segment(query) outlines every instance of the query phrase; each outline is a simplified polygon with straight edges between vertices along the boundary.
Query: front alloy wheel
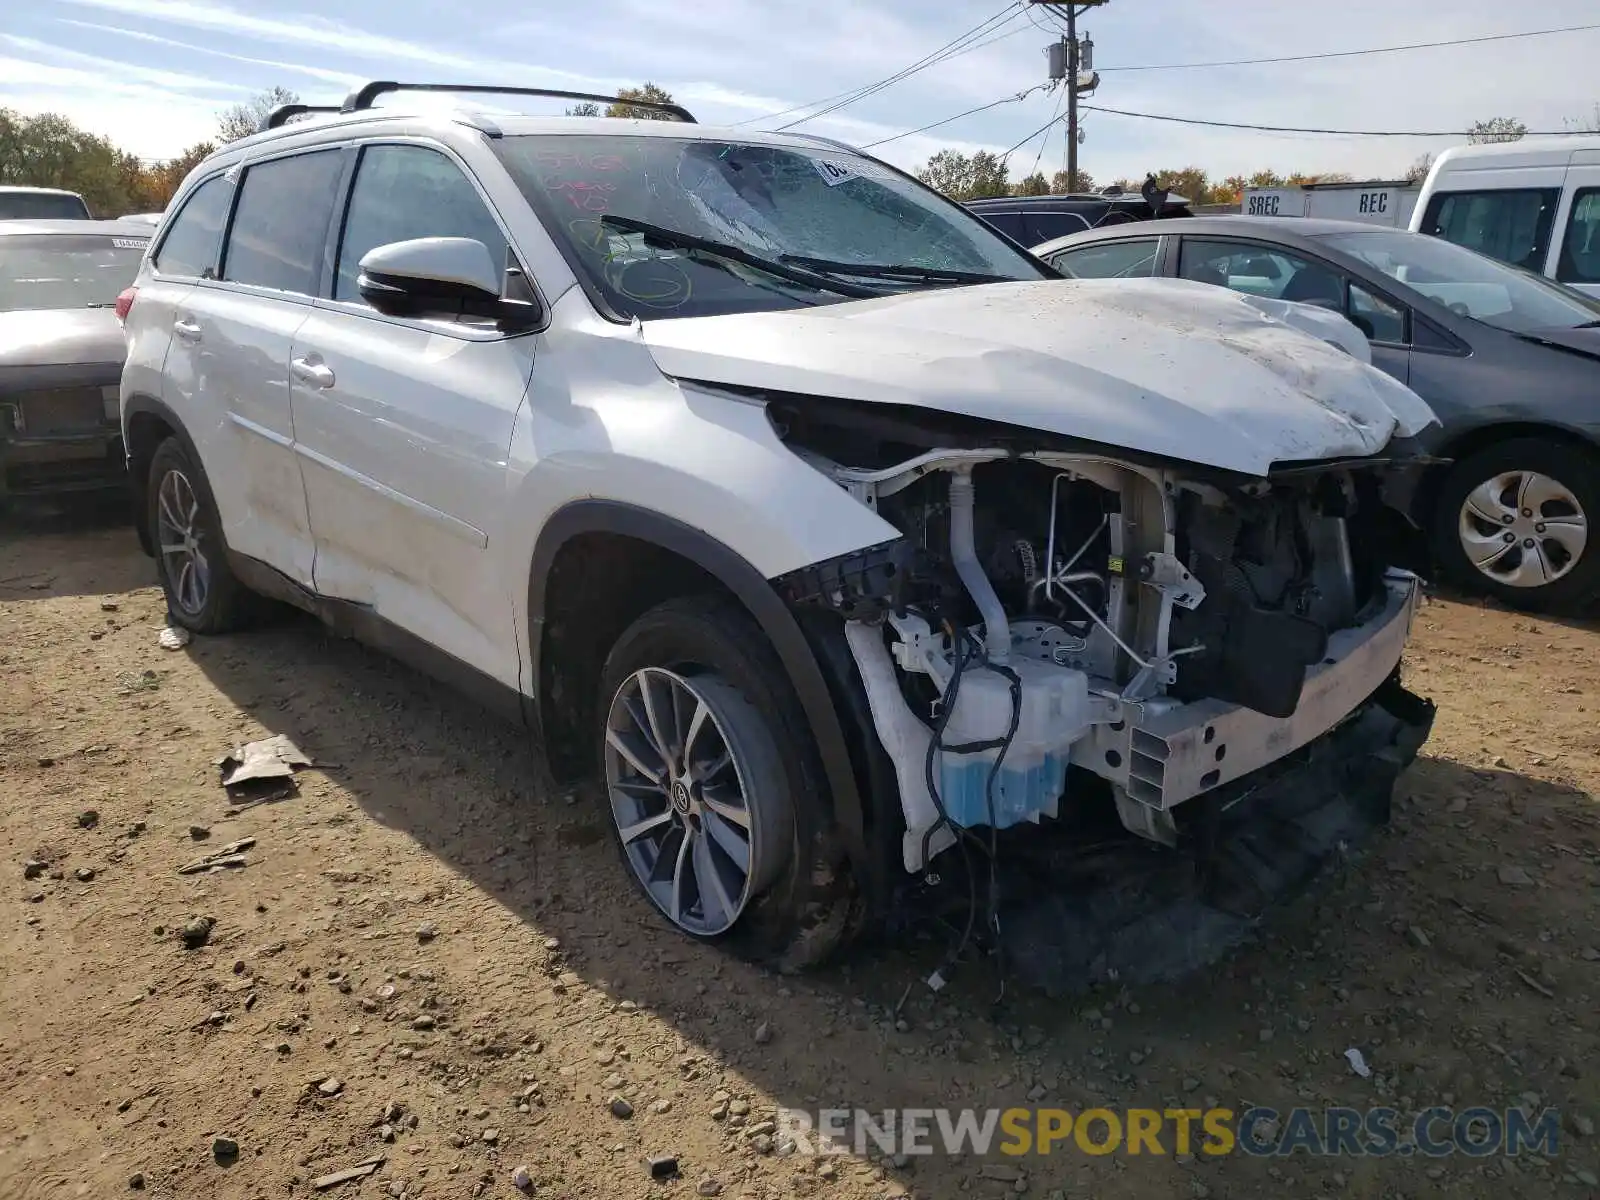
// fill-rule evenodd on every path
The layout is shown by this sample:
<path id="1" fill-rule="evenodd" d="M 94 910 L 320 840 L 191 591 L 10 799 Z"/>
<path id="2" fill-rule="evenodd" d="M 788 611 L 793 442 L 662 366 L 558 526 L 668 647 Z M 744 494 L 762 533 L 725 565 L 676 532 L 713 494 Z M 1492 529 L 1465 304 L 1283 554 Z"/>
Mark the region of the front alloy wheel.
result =
<path id="1" fill-rule="evenodd" d="M 759 714 L 729 685 L 712 674 L 689 675 L 658 667 L 644 667 L 625 677 L 612 700 L 605 731 L 604 769 L 611 810 L 625 858 L 648 896 L 678 927 L 697 936 L 714 937 L 730 930 L 751 901 L 770 884 L 782 857 L 772 846 L 787 806 Z"/>

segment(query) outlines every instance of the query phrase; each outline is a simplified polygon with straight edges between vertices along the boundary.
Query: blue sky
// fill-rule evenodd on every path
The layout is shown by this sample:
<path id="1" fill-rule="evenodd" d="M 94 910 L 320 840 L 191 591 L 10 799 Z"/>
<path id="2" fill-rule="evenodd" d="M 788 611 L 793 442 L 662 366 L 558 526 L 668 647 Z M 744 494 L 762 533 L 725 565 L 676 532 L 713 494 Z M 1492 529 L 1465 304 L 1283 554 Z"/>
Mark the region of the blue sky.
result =
<path id="1" fill-rule="evenodd" d="M 277 83 L 312 101 L 332 102 L 362 79 L 466 80 L 605 91 L 649 78 L 666 87 L 708 123 L 741 122 L 884 78 L 1003 10 L 1001 0 L 697 0 L 691 7 L 646 0 L 508 3 L 503 0 L 15 0 L 0 17 L 0 104 L 30 112 L 56 110 L 148 158 L 168 157 L 209 134 L 217 111 Z M 1600 22 L 1596 0 L 1410 0 L 1343 0 L 1333 5 L 1281 0 L 1113 0 L 1084 19 L 1105 77 L 1092 103 L 1138 111 L 1272 124 L 1372 128 L 1455 129 L 1497 113 L 1517 116 L 1534 128 L 1562 129 L 1563 119 L 1591 113 L 1600 97 L 1600 31 L 1477 46 L 1311 63 L 1201 70 L 1113 71 L 1108 68 L 1341 50 Z M 1090 113 L 1080 165 L 1102 182 L 1166 166 L 1200 165 L 1216 176 L 1266 167 L 1388 175 L 1451 141 L 1367 140 L 1206 130 Z M 902 132 L 1044 81 L 1046 33 L 1019 7 L 991 27 L 993 41 L 803 128 L 860 144 Z M 925 134 L 901 139 L 876 152 L 912 167 L 941 147 L 1005 149 L 1051 118 L 1057 97 L 1038 93 Z M 1012 176 L 1064 165 L 1060 127 L 1011 156 Z"/>

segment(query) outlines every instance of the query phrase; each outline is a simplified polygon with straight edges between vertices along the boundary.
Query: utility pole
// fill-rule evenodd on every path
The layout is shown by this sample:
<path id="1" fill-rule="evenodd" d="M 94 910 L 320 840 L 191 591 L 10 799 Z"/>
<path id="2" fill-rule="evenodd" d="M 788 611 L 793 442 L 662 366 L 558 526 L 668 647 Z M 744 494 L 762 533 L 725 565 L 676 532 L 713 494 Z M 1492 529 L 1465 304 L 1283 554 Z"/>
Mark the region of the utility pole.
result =
<path id="1" fill-rule="evenodd" d="M 1078 184 L 1078 154 L 1079 138 L 1078 101 L 1080 92 L 1092 92 L 1098 83 L 1098 77 L 1092 73 L 1092 57 L 1084 55 L 1084 50 L 1092 50 L 1092 43 L 1079 43 L 1076 20 L 1080 10 L 1103 5 L 1107 0 L 1027 0 L 1032 5 L 1065 11 L 1066 37 L 1059 45 L 1048 48 L 1051 79 L 1064 80 L 1067 91 L 1067 159 L 1068 191 L 1076 191 Z M 1082 77 L 1085 71 L 1090 72 L 1087 84 Z"/>

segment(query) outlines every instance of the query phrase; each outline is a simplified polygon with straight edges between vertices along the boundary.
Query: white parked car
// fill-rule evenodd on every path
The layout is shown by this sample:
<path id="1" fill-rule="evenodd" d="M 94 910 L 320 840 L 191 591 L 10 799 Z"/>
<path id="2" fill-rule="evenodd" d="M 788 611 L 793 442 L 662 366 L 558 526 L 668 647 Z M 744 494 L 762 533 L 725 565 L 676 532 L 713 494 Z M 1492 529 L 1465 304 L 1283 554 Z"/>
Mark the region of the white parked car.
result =
<path id="1" fill-rule="evenodd" d="M 538 728 L 558 776 L 598 775 L 623 859 L 642 890 L 678 928 L 789 965 L 813 961 L 916 889 L 933 888 L 994 830 L 1099 807 L 1140 837 L 1187 848 L 1226 834 L 1282 779 L 1296 802 L 1359 794 L 1380 808 L 1432 717 L 1397 681 L 1417 585 L 1382 555 L 1385 500 L 1413 478 L 1407 443 L 1433 416 L 1391 377 L 1217 289 L 1156 281 L 1066 283 L 969 214 L 890 166 L 821 138 L 655 121 L 410 112 L 371 104 L 398 84 L 356 92 L 340 114 L 272 128 L 218 151 L 187 178 L 122 309 L 130 352 L 121 394 L 130 463 L 173 620 L 203 635 L 239 628 L 261 594 L 289 602 L 422 663 Z"/>

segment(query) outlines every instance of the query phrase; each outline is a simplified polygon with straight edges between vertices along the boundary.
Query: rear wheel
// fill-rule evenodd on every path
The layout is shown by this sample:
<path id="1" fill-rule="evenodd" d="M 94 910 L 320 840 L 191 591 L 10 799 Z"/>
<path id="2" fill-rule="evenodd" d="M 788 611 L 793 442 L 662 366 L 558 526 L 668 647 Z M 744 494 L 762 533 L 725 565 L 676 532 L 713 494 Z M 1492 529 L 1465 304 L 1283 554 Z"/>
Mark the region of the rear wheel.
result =
<path id="1" fill-rule="evenodd" d="M 1600 537 L 1591 536 L 1593 523 L 1600 518 L 1600 456 L 1577 446 L 1537 439 L 1517 439 L 1486 449 L 1456 465 L 1443 482 L 1434 519 L 1434 551 L 1444 569 L 1463 586 L 1489 594 L 1509 605 L 1533 611 L 1571 613 L 1583 609 L 1600 594 Z"/>
<path id="2" fill-rule="evenodd" d="M 255 597 L 234 577 L 227 560 L 227 551 L 209 484 L 200 466 L 191 460 L 180 440 L 172 436 L 159 445 L 151 459 L 146 518 L 171 621 L 197 633 L 220 633 L 243 627 L 256 612 Z"/>
<path id="3" fill-rule="evenodd" d="M 724 942 L 747 956 L 788 970 L 818 962 L 842 940 L 850 924 L 853 897 L 832 834 L 822 773 L 810 732 L 781 663 L 750 616 L 730 600 L 711 596 L 673 599 L 646 613 L 624 632 L 606 659 L 598 708 L 606 800 L 618 847 L 631 877 L 660 912 L 681 931 L 699 939 Z"/>

